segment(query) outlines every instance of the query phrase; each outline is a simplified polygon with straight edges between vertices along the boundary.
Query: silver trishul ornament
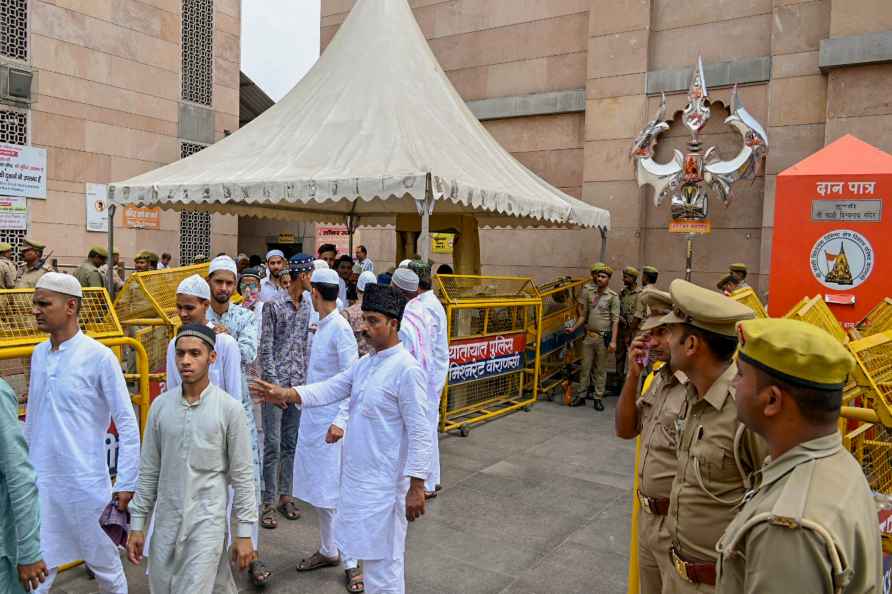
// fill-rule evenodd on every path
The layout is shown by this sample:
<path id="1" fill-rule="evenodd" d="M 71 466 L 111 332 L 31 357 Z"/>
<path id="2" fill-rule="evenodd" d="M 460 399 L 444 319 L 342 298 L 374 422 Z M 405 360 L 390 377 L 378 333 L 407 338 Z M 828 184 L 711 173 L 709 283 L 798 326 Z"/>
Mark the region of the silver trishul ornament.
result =
<path id="1" fill-rule="evenodd" d="M 673 219 L 702 220 L 708 217 L 708 197 L 717 195 L 727 207 L 732 197 L 732 185 L 740 179 L 752 179 L 756 175 L 769 148 L 766 131 L 741 104 L 735 84 L 731 97 L 731 114 L 724 122 L 738 131 L 744 145 L 732 160 L 721 161 L 714 146 L 703 152 L 700 133 L 710 117 L 710 109 L 707 104 L 708 94 L 701 57 L 694 69 L 688 95 L 689 101 L 682 114 L 682 122 L 692 132 L 687 154 L 675 149 L 673 159 L 667 163 L 659 163 L 653 160 L 655 146 L 661 133 L 670 128 L 666 120 L 666 97 L 662 95 L 660 107 L 654 119 L 648 123 L 635 140 L 630 154 L 636 163 L 636 175 L 639 186 L 650 185 L 654 188 L 654 204 L 659 207 L 666 197 L 671 197 L 671 214 Z"/>

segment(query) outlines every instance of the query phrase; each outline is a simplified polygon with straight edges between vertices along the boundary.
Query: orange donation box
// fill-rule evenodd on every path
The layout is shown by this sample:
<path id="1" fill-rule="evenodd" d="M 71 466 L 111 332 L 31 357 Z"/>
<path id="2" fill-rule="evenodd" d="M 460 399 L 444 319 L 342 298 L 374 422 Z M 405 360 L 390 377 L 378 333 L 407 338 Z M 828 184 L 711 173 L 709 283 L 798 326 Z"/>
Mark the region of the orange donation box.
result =
<path id="1" fill-rule="evenodd" d="M 803 297 L 822 295 L 837 318 L 846 325 L 856 324 L 880 301 L 892 292 L 888 279 L 892 276 L 892 235 L 889 221 L 892 190 L 892 156 L 850 135 L 846 135 L 777 175 L 775 215 L 769 290 L 769 315 L 782 316 Z"/>

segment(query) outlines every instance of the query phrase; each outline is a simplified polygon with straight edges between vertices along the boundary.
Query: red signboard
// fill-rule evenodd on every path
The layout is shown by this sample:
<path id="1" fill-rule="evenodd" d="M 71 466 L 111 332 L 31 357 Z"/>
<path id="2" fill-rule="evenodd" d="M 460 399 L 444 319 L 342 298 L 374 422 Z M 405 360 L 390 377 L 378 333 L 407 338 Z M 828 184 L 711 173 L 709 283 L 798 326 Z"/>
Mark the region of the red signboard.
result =
<path id="1" fill-rule="evenodd" d="M 458 340 L 450 343 L 449 350 L 450 369 L 449 374 L 449 384 L 453 385 L 516 372 L 523 370 L 523 353 L 526 346 L 526 333 L 521 333 Z"/>

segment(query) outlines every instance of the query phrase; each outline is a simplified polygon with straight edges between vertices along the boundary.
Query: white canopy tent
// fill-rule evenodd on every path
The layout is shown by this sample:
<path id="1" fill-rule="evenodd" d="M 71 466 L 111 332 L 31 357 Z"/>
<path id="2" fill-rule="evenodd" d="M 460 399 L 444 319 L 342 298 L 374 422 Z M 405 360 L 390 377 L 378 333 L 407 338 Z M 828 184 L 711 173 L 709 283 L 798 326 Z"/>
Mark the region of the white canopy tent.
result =
<path id="1" fill-rule="evenodd" d="M 482 226 L 560 226 L 598 228 L 604 233 L 610 226 L 610 212 L 584 203 L 554 188 L 523 166 L 496 142 L 467 107 L 435 59 L 406 0 L 359 0 L 318 62 L 286 97 L 236 133 L 185 159 L 110 186 L 111 204 L 133 204 L 183 210 L 194 210 L 279 219 L 369 226 L 393 224 L 397 215 L 422 215 L 420 245 L 423 256 L 429 256 L 429 215 L 474 215 Z"/>

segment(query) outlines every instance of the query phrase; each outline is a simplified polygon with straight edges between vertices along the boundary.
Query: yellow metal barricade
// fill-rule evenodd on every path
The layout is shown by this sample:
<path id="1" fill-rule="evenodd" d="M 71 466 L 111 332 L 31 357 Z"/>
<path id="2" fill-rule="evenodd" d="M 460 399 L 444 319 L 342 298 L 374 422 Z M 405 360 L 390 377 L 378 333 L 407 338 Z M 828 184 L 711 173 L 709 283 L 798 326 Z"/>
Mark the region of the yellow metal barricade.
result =
<path id="1" fill-rule="evenodd" d="M 757 318 L 767 318 L 768 316 L 765 308 L 755 291 L 751 288 L 747 287 L 748 288 L 739 289 L 733 292 L 730 296 L 733 299 L 753 310 Z"/>
<path id="2" fill-rule="evenodd" d="M 836 318 L 825 302 L 821 294 L 809 299 L 805 299 L 784 316 L 786 318 L 800 320 L 814 325 L 827 331 L 843 344 L 848 343 L 848 337 L 842 325 Z"/>
<path id="3" fill-rule="evenodd" d="M 578 305 L 582 286 L 586 283 L 586 279 L 574 279 L 567 277 L 539 286 L 537 289 L 542 300 L 542 310 L 539 376 L 539 394 L 553 401 L 553 390 L 559 390 L 572 380 L 574 369 L 581 359 L 581 345 L 586 332 L 581 327 L 572 335 L 565 334 L 565 329 L 572 326 L 578 315 Z"/>
<path id="4" fill-rule="evenodd" d="M 528 408 L 536 401 L 538 390 L 538 368 L 541 334 L 542 300 L 531 278 L 437 275 L 436 280 L 438 293 L 444 301 L 449 326 L 450 362 L 447 382 L 441 402 L 441 431 L 459 430 L 465 436 L 471 425 L 523 408 Z"/>
<path id="5" fill-rule="evenodd" d="M 864 319 L 859 323 L 857 327 L 862 336 L 867 337 L 881 332 L 892 331 L 892 298 L 887 297 L 873 308 Z"/>

